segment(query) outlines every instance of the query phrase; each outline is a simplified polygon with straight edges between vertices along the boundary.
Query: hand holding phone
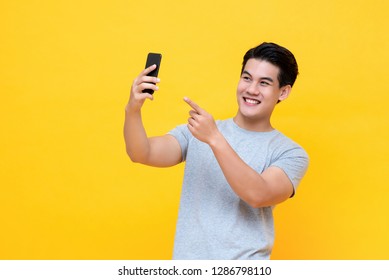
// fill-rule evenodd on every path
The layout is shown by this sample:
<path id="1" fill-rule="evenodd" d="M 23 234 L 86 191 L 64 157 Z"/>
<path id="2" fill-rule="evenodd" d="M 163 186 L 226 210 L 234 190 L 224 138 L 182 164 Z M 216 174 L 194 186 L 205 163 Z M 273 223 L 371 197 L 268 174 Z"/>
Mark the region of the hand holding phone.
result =
<path id="1" fill-rule="evenodd" d="M 162 56 L 160 53 L 149 53 L 147 57 L 146 65 L 145 68 L 147 68 L 155 64 L 157 67 L 152 71 L 147 75 L 149 76 L 157 77 L 158 75 L 158 74 L 161 62 Z M 141 92 L 146 93 L 152 94 L 155 92 L 151 89 L 145 89 Z"/>

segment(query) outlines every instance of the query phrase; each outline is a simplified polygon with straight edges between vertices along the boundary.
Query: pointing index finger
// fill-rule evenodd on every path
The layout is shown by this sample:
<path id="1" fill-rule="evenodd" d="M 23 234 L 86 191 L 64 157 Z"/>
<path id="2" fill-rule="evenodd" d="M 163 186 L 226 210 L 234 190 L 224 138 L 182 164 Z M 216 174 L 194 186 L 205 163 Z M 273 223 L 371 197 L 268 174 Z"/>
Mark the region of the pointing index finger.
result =
<path id="1" fill-rule="evenodd" d="M 203 111 L 201 107 L 187 97 L 184 97 L 184 101 L 197 112 L 200 113 Z"/>

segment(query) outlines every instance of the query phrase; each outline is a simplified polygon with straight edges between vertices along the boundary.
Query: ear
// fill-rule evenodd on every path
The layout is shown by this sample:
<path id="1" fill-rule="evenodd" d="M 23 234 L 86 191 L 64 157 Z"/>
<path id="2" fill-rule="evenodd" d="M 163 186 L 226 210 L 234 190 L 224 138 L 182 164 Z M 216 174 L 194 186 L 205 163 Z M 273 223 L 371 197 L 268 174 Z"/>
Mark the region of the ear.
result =
<path id="1" fill-rule="evenodd" d="M 290 85 L 286 85 L 282 87 L 280 93 L 279 97 L 278 102 L 280 102 L 286 99 L 289 95 L 292 89 Z"/>

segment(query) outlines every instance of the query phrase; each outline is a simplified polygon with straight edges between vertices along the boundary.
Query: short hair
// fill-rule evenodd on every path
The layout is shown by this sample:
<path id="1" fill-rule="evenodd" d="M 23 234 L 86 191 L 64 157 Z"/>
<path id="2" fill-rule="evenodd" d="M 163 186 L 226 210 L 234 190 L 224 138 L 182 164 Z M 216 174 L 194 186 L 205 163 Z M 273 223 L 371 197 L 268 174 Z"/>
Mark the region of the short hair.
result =
<path id="1" fill-rule="evenodd" d="M 243 73 L 246 64 L 248 60 L 252 58 L 260 60 L 266 61 L 278 67 L 279 69 L 278 79 L 280 88 L 286 85 L 290 85 L 292 87 L 297 77 L 298 73 L 298 67 L 297 62 L 293 54 L 287 49 L 274 43 L 269 43 L 265 42 L 249 50 L 248 50 L 244 56 L 243 61 L 241 73 Z"/>

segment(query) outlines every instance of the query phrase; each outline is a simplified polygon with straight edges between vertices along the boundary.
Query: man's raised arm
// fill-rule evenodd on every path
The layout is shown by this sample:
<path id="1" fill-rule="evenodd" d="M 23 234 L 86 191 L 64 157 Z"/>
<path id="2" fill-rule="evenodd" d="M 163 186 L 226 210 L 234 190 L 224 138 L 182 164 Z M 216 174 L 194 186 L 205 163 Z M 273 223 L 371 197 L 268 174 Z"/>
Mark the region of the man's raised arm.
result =
<path id="1" fill-rule="evenodd" d="M 142 121 L 141 109 L 146 99 L 153 100 L 153 95 L 141 92 L 145 89 L 151 89 L 157 92 L 158 88 L 159 78 L 148 76 L 146 75 L 155 69 L 156 65 L 152 65 L 141 72 L 135 80 L 134 80 L 131 88 L 130 99 L 125 109 L 124 135 L 127 153 L 133 162 L 141 163 L 147 165 L 159 167 L 166 167 L 176 165 L 182 161 L 181 149 L 177 140 L 172 135 L 166 135 L 154 137 L 148 137 Z"/>

